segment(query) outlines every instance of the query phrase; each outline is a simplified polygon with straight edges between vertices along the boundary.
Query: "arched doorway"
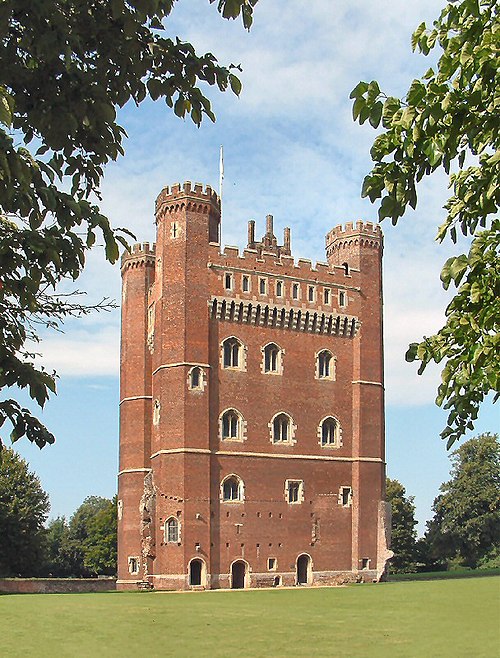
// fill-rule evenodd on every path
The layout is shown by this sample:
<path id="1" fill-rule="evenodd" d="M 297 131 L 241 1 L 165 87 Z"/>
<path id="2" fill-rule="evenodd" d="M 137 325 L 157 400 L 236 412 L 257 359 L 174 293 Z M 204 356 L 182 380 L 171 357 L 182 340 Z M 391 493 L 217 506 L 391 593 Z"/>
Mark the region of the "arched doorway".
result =
<path id="1" fill-rule="evenodd" d="M 312 573 L 311 564 L 311 560 L 310 556 L 306 554 L 302 554 L 297 558 L 296 569 L 296 585 L 307 585 L 311 583 L 311 577 Z"/>
<path id="2" fill-rule="evenodd" d="M 234 562 L 231 566 L 231 589 L 238 589 L 245 588 L 246 581 L 247 567 L 248 567 L 247 562 L 240 560 Z"/>
<path id="3" fill-rule="evenodd" d="M 205 586 L 205 576 L 204 569 L 205 565 L 202 559 L 193 559 L 189 564 L 189 585 L 193 587 Z"/>

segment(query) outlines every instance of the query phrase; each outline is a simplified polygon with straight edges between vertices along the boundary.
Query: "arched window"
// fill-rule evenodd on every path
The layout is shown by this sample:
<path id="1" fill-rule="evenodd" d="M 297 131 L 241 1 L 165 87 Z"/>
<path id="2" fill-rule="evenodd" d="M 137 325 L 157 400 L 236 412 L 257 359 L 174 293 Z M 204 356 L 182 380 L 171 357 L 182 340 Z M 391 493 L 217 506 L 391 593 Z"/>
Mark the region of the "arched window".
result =
<path id="1" fill-rule="evenodd" d="M 230 475 L 223 480 L 221 487 L 222 501 L 229 502 L 242 501 L 244 497 L 243 488 L 243 482 L 238 476 L 234 475 Z"/>
<path id="2" fill-rule="evenodd" d="M 240 413 L 234 409 L 228 409 L 220 416 L 220 435 L 222 440 L 243 440 L 243 419 Z"/>
<path id="3" fill-rule="evenodd" d="M 281 349 L 275 343 L 270 343 L 264 347 L 263 352 L 263 356 L 264 360 L 263 365 L 263 369 L 264 373 L 272 373 L 281 374 Z"/>
<path id="4" fill-rule="evenodd" d="M 291 443 L 293 439 L 295 427 L 290 416 L 287 414 L 282 412 L 275 416 L 270 424 L 272 441 L 274 443 Z"/>
<path id="5" fill-rule="evenodd" d="M 345 276 L 349 276 L 350 272 L 349 269 L 349 264 L 346 262 L 342 263 L 342 265 L 344 269 L 344 274 Z"/>
<path id="6" fill-rule="evenodd" d="M 200 367 L 194 367 L 190 372 L 190 381 L 189 379 L 191 389 L 199 389 L 203 388 L 203 377 L 202 372 Z"/>
<path id="7" fill-rule="evenodd" d="M 242 369 L 244 368 L 243 357 L 243 345 L 236 337 L 229 337 L 222 342 L 222 363 L 224 368 L 235 368 Z"/>
<path id="8" fill-rule="evenodd" d="M 168 519 L 165 523 L 165 543 L 179 543 L 179 523 L 177 519 L 172 517 Z"/>
<path id="9" fill-rule="evenodd" d="M 327 417 L 321 422 L 320 427 L 320 441 L 322 446 L 329 446 L 338 447 L 340 444 L 340 427 L 338 422 L 335 418 L 331 417 Z"/>
<path id="10" fill-rule="evenodd" d="M 334 361 L 333 357 L 330 351 L 326 350 L 321 350 L 317 355 L 317 377 L 320 379 L 335 379 Z"/>

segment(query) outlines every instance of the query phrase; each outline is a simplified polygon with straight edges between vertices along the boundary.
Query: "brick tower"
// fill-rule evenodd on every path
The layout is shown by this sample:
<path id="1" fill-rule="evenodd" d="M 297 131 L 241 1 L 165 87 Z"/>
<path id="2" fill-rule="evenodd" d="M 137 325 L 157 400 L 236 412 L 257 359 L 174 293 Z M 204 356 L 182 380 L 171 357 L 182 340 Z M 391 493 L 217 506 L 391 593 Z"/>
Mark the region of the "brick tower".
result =
<path id="1" fill-rule="evenodd" d="M 253 221 L 248 224 L 248 247 L 240 254 L 236 247 L 219 248 L 220 201 L 211 188 L 187 183 L 163 189 L 156 202 L 157 247 L 138 246 L 123 256 L 122 353 L 121 365 L 118 588 L 149 585 L 159 589 L 217 588 L 323 584 L 380 578 L 388 554 L 386 546 L 381 260 L 382 236 L 379 228 L 360 222 L 330 231 L 326 241 L 328 264 L 292 258 L 290 230 L 285 228 L 282 246 L 273 233 L 273 216 L 267 215 L 265 236 L 258 242 Z"/>

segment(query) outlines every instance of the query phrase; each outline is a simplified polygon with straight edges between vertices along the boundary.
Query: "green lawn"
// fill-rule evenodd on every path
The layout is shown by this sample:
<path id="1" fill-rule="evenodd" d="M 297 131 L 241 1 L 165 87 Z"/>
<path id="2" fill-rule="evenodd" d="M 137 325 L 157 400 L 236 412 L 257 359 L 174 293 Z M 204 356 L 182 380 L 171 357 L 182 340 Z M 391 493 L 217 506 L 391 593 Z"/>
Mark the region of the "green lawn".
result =
<path id="1" fill-rule="evenodd" d="M 500 654 L 500 577 L 421 582 L 402 582 L 334 588 L 184 593 L 143 592 L 98 594 L 0 595 L 0 655 L 31 657 L 145 657 L 166 656 L 222 658 L 251 657 L 289 658 L 379 656 L 497 658 Z"/>

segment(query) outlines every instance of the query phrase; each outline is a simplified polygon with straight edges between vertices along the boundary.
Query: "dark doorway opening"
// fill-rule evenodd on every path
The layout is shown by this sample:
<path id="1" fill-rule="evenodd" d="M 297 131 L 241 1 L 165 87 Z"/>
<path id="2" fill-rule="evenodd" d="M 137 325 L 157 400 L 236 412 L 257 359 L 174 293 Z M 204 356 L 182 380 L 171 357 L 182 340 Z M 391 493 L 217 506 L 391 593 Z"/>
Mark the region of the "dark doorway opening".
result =
<path id="1" fill-rule="evenodd" d="M 238 561 L 233 564 L 231 570 L 231 587 L 234 589 L 240 589 L 245 587 L 246 565 L 244 561 Z"/>
<path id="2" fill-rule="evenodd" d="M 298 585 L 306 585 L 309 583 L 310 561 L 310 556 L 303 554 L 298 557 L 297 562 L 297 572 L 296 576 Z"/>
<path id="3" fill-rule="evenodd" d="M 190 586 L 201 586 L 202 582 L 202 561 L 198 559 L 195 559 L 190 562 L 189 579 Z"/>

